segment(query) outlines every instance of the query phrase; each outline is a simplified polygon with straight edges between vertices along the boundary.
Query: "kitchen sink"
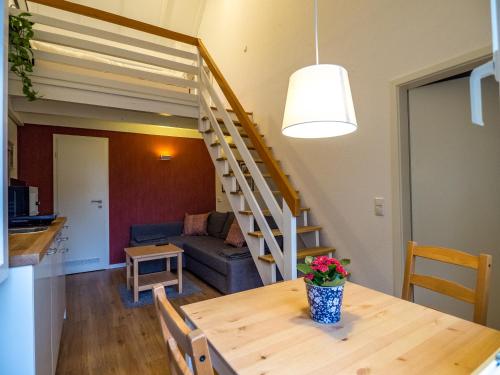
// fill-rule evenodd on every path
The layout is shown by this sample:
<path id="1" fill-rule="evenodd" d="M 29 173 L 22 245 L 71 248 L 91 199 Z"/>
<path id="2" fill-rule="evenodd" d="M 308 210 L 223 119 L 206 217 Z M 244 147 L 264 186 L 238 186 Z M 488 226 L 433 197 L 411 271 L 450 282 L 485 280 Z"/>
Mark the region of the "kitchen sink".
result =
<path id="1" fill-rule="evenodd" d="M 48 229 L 48 226 L 37 226 L 33 227 L 29 227 L 9 228 L 8 230 L 9 234 L 24 234 L 35 233 L 45 231 Z"/>

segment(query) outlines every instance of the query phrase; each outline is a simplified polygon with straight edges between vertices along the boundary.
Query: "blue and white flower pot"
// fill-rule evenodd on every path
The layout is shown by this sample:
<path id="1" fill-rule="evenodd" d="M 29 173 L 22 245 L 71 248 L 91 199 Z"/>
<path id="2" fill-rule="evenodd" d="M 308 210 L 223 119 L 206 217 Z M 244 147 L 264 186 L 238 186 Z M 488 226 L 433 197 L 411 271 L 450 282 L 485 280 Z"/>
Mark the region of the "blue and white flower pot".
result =
<path id="1" fill-rule="evenodd" d="M 311 318 L 318 323 L 326 324 L 330 324 L 339 322 L 341 317 L 341 310 L 344 286 L 344 285 L 329 287 L 318 286 L 306 283 L 306 288 L 310 311 Z"/>

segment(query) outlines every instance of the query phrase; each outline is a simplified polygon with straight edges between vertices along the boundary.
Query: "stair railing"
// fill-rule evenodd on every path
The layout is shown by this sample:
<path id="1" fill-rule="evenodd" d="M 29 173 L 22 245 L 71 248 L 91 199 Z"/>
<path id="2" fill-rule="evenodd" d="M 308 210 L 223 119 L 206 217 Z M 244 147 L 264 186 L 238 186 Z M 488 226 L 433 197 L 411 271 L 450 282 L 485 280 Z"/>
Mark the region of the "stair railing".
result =
<path id="1" fill-rule="evenodd" d="M 229 85 L 206 48 L 202 40 L 198 38 L 198 49 L 200 55 L 209 69 L 211 73 L 243 128 L 249 137 L 259 156 L 265 164 L 267 169 L 280 192 L 290 208 L 293 215 L 300 216 L 300 199 L 298 194 L 270 152 L 262 139 L 256 130 L 248 115 L 239 101 L 236 95 Z"/>
<path id="2" fill-rule="evenodd" d="M 284 257 L 283 253 L 277 242 L 257 200 L 233 152 L 226 139 L 214 113 L 209 103 L 211 98 L 215 105 L 218 113 L 223 120 L 225 126 L 230 135 L 256 186 L 277 225 L 284 235 L 283 218 L 283 213 L 280 207 L 251 154 L 243 140 L 231 117 L 225 108 L 221 99 L 210 82 L 203 68 L 200 68 L 199 74 L 200 78 L 199 82 L 200 90 L 199 98 L 202 106 L 203 112 L 207 114 L 211 125 L 214 130 L 229 165 L 248 205 L 253 214 L 254 218 L 263 234 L 265 240 L 278 268 L 283 275 L 285 274 Z M 245 207 L 239 207 L 239 211 L 245 209 Z"/>

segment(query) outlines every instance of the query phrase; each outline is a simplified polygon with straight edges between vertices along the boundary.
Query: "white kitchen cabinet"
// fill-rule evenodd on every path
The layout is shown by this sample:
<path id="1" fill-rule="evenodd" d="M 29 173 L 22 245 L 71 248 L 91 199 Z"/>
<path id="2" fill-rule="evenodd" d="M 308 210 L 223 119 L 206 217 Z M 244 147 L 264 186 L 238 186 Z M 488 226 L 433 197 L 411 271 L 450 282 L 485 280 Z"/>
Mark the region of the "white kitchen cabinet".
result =
<path id="1" fill-rule="evenodd" d="M 56 370 L 63 323 L 65 312 L 65 277 L 63 271 L 63 258 L 66 250 L 60 234 L 58 234 L 39 264 L 9 268 L 9 277 L 4 283 L 0 284 L 0 331 L 2 335 L 0 339 L 0 374 L 45 375 L 54 375 Z"/>
<path id="2" fill-rule="evenodd" d="M 54 255 L 47 254 L 38 265 L 33 267 L 34 271 L 34 315 L 35 319 L 34 323 L 35 355 L 35 360 L 36 374 L 53 374 L 52 369 L 52 352 L 51 348 L 52 324 L 52 278 Z"/>
<path id="3" fill-rule="evenodd" d="M 65 240 L 60 233 L 56 239 L 56 253 L 53 254 L 51 278 L 51 293 L 52 311 L 51 315 L 52 319 L 51 328 L 51 348 L 53 369 L 51 374 L 55 374 L 59 352 L 61 338 L 64 318 L 65 318 L 66 308 L 64 261 L 64 255 L 67 250 L 64 246 Z"/>

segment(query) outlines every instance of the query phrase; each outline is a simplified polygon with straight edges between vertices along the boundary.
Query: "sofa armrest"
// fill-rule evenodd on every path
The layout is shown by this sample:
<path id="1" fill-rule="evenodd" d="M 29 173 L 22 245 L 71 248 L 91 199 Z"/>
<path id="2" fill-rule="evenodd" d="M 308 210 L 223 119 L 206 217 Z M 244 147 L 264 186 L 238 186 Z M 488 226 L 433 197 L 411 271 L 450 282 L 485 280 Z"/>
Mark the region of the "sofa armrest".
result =
<path id="1" fill-rule="evenodd" d="M 168 223 L 148 224 L 132 225 L 130 229 L 130 241 L 135 243 L 142 244 L 158 241 L 165 240 L 169 237 L 176 236 L 182 234 L 183 226 L 183 222 L 172 222 Z"/>
<path id="2" fill-rule="evenodd" d="M 167 237 L 178 236 L 182 234 L 183 233 L 184 223 L 183 221 L 179 222 L 170 222 L 165 224 L 166 233 L 165 233 Z"/>

